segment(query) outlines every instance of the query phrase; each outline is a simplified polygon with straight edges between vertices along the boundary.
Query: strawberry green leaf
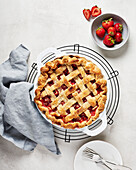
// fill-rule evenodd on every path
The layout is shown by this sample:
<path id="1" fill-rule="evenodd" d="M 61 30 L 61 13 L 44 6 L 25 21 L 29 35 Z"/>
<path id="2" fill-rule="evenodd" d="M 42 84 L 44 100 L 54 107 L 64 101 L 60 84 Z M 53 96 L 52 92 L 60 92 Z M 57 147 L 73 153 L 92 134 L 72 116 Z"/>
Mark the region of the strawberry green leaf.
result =
<path id="1" fill-rule="evenodd" d="M 108 19 L 108 21 L 112 21 L 113 18 L 109 18 L 111 19 Z"/>
<path id="2" fill-rule="evenodd" d="M 112 31 L 108 33 L 111 35 L 115 35 L 114 34 Z"/>
<path id="3" fill-rule="evenodd" d="M 122 33 L 123 30 L 123 28 L 122 24 L 119 24 L 119 29 Z"/>
<path id="4" fill-rule="evenodd" d="M 101 30 L 102 28 L 103 27 L 98 27 L 97 30 Z"/>

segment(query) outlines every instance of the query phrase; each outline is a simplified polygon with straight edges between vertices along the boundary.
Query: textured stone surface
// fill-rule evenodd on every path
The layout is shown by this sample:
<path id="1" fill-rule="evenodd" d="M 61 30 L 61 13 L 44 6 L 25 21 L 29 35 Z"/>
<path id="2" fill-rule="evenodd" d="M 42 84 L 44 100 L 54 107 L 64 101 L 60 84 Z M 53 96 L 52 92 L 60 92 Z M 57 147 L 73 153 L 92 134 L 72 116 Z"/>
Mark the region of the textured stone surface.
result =
<path id="1" fill-rule="evenodd" d="M 121 97 L 120 104 L 114 119 L 114 124 L 104 132 L 96 137 L 81 141 L 76 141 L 69 144 L 61 140 L 56 140 L 62 153 L 61 157 L 54 155 L 45 148 L 38 145 L 36 149 L 31 153 L 21 150 L 13 145 L 13 144 L 0 137 L 0 170 L 52 170 L 73 170 L 74 157 L 77 151 L 82 145 L 88 141 L 96 139 L 107 141 L 114 145 L 121 153 L 125 165 L 132 166 L 132 170 L 136 168 L 136 164 L 135 160 L 136 156 L 135 149 L 136 151 L 136 127 L 135 123 L 136 117 L 135 105 L 136 99 L 136 86 L 135 88 L 136 81 L 135 77 L 136 77 L 135 65 L 136 61 L 136 52 L 135 41 L 136 37 L 135 30 L 136 24 L 134 21 L 136 17 L 135 9 L 136 1 L 131 0 L 131 8 L 129 8 L 129 0 L 116 0 L 113 2 L 108 0 L 100 1 L 92 1 L 88 0 L 84 1 L 74 0 L 33 0 L 11 0 L 13 1 L 5 0 L 0 0 L 0 37 L 1 41 L 0 48 L 0 63 L 6 60 L 11 50 L 16 48 L 21 43 L 25 45 L 31 52 L 29 60 L 29 67 L 35 61 L 38 54 L 45 49 L 52 46 L 55 47 L 77 43 L 91 48 L 97 51 L 107 58 L 107 59 L 113 67 L 119 71 L 119 78 L 121 89 Z M 100 48 L 95 45 L 90 36 L 90 26 L 92 21 L 88 22 L 83 16 L 82 11 L 85 8 L 90 8 L 91 6 L 96 4 L 102 8 L 103 13 L 109 12 L 117 14 L 123 17 L 128 23 L 130 31 L 130 37 L 128 42 L 119 50 L 110 52 L 101 50 Z"/>

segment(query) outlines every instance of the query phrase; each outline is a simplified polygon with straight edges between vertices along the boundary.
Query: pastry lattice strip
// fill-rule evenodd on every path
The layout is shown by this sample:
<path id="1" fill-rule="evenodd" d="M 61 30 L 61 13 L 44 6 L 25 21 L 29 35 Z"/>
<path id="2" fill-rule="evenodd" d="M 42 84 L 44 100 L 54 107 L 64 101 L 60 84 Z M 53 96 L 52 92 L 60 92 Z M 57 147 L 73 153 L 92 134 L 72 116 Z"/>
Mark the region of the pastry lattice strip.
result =
<path id="1" fill-rule="evenodd" d="M 95 103 L 95 100 L 90 96 L 88 96 L 92 90 L 92 82 L 91 84 L 89 80 L 87 83 L 86 79 L 90 78 L 90 81 L 93 77 L 87 75 L 82 67 L 80 67 L 71 73 L 65 76 L 64 73 L 61 77 L 61 79 L 62 80 L 58 81 L 57 76 L 60 76 L 63 72 L 64 70 L 68 69 L 69 72 L 73 71 L 72 66 L 64 66 L 62 67 L 61 68 L 61 72 L 60 69 L 58 69 L 56 71 L 51 77 L 47 83 L 52 80 L 53 80 L 55 84 L 50 87 L 46 87 L 46 94 L 51 96 L 52 103 L 51 104 L 53 110 L 56 107 L 58 107 L 58 112 L 55 112 L 55 113 L 58 117 L 61 113 L 61 115 L 66 115 L 68 116 L 66 117 L 66 121 L 72 120 L 74 118 L 78 118 L 80 114 L 84 112 L 84 110 L 85 110 L 91 106 L 93 100 L 93 103 Z M 64 84 L 69 88 L 64 91 L 60 91 L 59 89 L 63 83 Z M 70 107 L 73 105 L 78 102 L 78 103 L 81 107 L 78 109 L 77 110 L 73 109 L 75 107 Z M 69 81 L 69 80 L 74 79 L 77 85 L 76 85 L 73 87 Z M 55 94 L 52 92 L 57 89 L 59 92 L 59 96 L 57 97 L 56 98 Z M 73 93 L 73 98 L 69 100 L 67 98 L 68 95 L 70 94 Z M 87 97 L 87 102 L 85 103 L 84 104 L 82 99 L 85 97 Z M 88 109 L 85 113 L 87 117 L 91 117 L 90 116 Z M 70 109 L 71 114 L 67 115 L 66 111 L 68 109 Z M 67 104 L 64 104 L 64 106 L 60 105 L 61 101 L 63 101 Z M 78 76 L 80 73 L 83 78 L 82 81 Z M 79 94 L 75 91 L 79 88 L 81 91 Z M 84 82 L 86 82 L 88 89 L 84 86 Z M 70 89 L 72 89 L 71 91 L 70 93 Z M 90 100 L 91 102 L 89 102 Z M 58 73 L 60 74 L 57 74 Z"/>

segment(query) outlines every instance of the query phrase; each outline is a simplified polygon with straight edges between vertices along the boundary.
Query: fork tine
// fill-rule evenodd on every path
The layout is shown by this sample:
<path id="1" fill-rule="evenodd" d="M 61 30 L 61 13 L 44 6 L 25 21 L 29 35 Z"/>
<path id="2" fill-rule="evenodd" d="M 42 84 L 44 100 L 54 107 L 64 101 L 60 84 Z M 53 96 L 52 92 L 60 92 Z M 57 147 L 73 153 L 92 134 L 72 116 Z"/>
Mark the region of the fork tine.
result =
<path id="1" fill-rule="evenodd" d="M 83 151 L 84 152 L 93 152 L 89 149 L 91 148 L 86 147 Z"/>
<path id="2" fill-rule="evenodd" d="M 90 151 L 91 152 L 96 153 L 94 150 L 88 147 L 86 147 L 86 151 Z"/>
<path id="3" fill-rule="evenodd" d="M 86 151 L 88 150 L 83 150 L 82 154 L 85 155 L 92 157 L 93 157 L 93 153 L 91 152 Z"/>
<path id="4" fill-rule="evenodd" d="M 83 157 L 84 155 L 87 159 L 88 158 L 92 160 L 93 158 L 93 154 L 83 153 Z"/>
<path id="5" fill-rule="evenodd" d="M 83 152 L 84 155 L 88 155 L 93 156 L 93 153 L 85 152 Z"/>
<path id="6" fill-rule="evenodd" d="M 101 155 L 96 152 L 92 149 L 88 147 L 86 147 L 83 152 L 89 152 L 97 155 L 101 157 L 99 158 L 102 158 Z"/>

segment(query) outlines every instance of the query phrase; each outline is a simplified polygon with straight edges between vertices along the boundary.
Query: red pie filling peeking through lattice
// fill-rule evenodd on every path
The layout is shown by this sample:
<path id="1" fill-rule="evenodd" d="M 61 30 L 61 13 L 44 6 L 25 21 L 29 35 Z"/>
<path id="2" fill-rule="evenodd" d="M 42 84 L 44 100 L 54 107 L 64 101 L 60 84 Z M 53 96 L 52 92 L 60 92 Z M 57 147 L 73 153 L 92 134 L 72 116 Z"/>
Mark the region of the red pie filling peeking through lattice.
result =
<path id="1" fill-rule="evenodd" d="M 81 128 L 90 124 L 99 117 L 99 115 L 104 109 L 107 97 L 107 81 L 104 79 L 100 69 L 94 64 L 92 62 L 78 56 L 73 56 L 65 56 L 46 63 L 44 67 L 41 68 L 41 74 L 38 80 L 38 87 L 35 92 L 36 96 L 35 97 L 35 102 L 40 110 L 46 115 L 46 117 L 52 121 L 52 123 L 59 125 L 63 127 L 72 129 L 77 128 Z"/>

